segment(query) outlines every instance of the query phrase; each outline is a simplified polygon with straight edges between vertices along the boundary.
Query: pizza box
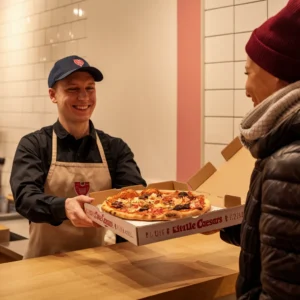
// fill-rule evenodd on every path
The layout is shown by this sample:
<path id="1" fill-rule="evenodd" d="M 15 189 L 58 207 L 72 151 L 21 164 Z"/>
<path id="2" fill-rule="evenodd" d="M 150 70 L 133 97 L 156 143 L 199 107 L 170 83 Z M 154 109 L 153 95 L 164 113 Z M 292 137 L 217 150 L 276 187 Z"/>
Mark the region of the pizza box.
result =
<path id="1" fill-rule="evenodd" d="M 118 193 L 121 189 L 114 189 L 90 193 L 89 197 L 94 197 L 95 201 L 91 204 L 85 204 L 85 210 L 87 215 L 95 222 L 121 236 L 130 242 L 138 246 L 160 241 L 198 233 L 203 233 L 224 228 L 235 225 L 240 224 L 243 218 L 244 204 L 255 160 L 245 148 L 241 144 L 239 138 L 236 138 L 221 152 L 226 161 L 217 169 L 210 163 L 208 163 L 186 182 L 168 181 L 149 184 L 147 187 L 155 187 L 159 189 L 170 190 L 190 190 L 202 193 L 211 201 L 212 207 L 211 211 L 205 214 L 200 216 L 168 221 L 134 221 L 121 219 L 110 214 L 102 211 L 100 205 L 107 197 Z M 138 190 L 144 189 L 144 186 L 132 186 L 127 188 L 132 188 Z"/>

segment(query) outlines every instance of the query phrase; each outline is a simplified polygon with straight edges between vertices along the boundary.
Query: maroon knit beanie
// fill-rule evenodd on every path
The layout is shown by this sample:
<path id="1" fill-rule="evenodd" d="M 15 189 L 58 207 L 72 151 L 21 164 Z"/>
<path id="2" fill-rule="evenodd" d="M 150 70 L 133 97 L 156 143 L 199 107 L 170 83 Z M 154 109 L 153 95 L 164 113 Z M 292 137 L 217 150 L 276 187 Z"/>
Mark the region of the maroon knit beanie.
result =
<path id="1" fill-rule="evenodd" d="M 259 66 L 274 76 L 290 83 L 300 80 L 300 0 L 290 0 L 284 8 L 277 14 L 269 19 L 258 28 L 254 30 L 246 46 L 246 51 L 249 57 Z"/>

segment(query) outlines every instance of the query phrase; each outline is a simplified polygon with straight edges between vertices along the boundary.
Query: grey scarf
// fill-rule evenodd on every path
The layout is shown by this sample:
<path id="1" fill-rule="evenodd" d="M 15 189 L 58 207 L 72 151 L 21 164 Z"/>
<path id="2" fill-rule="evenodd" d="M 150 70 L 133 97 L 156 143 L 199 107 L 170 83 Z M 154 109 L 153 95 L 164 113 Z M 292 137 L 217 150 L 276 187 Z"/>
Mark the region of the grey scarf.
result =
<path id="1" fill-rule="evenodd" d="M 277 126 L 283 122 L 291 115 L 300 109 L 300 80 L 281 89 L 267 98 L 253 109 L 245 116 L 240 125 L 241 141 L 246 148 L 251 148 L 259 138 L 263 137 L 270 132 L 270 130 Z"/>

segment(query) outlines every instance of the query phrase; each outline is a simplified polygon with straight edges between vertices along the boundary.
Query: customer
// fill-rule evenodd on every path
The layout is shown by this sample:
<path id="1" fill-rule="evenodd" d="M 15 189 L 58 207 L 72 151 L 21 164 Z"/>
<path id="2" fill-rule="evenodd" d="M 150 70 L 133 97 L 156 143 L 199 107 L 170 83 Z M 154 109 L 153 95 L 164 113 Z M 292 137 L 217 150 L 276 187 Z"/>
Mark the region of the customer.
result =
<path id="1" fill-rule="evenodd" d="M 247 114 L 241 124 L 241 140 L 244 145 L 257 160 L 252 175 L 245 208 L 244 220 L 240 226 L 235 226 L 221 231 L 220 235 L 223 240 L 241 247 L 239 264 L 240 270 L 236 286 L 237 300 L 254 300 L 258 299 L 273 300 L 300 300 L 300 294 L 300 0 L 290 0 L 286 6 L 275 16 L 269 19 L 253 32 L 246 46 L 248 57 L 246 64 L 247 81 L 246 86 L 246 93 L 254 103 L 254 109 Z"/>
<path id="2" fill-rule="evenodd" d="M 48 82 L 50 99 L 58 107 L 58 120 L 54 125 L 45 127 L 22 138 L 16 150 L 10 181 L 17 211 L 30 221 L 30 232 L 29 245 L 24 258 L 30 258 L 104 245 L 105 229 L 96 225 L 88 218 L 83 209 L 84 203 L 90 203 L 93 199 L 85 195 L 91 192 L 140 184 L 146 185 L 134 160 L 134 156 L 127 144 L 119 138 L 112 137 L 102 131 L 95 129 L 90 119 L 96 104 L 96 92 L 95 81 L 100 82 L 103 78 L 102 72 L 91 66 L 83 59 L 77 56 L 70 56 L 57 61 L 54 65 L 49 75 Z"/>

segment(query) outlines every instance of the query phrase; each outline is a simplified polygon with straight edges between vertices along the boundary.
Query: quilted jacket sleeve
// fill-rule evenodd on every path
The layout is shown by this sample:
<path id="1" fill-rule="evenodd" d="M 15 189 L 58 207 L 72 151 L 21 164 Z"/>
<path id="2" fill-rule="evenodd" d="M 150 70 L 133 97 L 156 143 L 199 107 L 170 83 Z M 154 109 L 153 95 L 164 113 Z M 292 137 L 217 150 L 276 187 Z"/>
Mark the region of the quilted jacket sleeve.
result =
<path id="1" fill-rule="evenodd" d="M 261 246 L 261 260 L 262 268 L 261 275 L 262 291 L 260 299 L 283 299 L 296 300 L 300 299 L 300 153 L 286 153 L 278 158 L 271 157 L 265 166 L 263 176 L 262 193 L 261 214 L 259 226 Z"/>
<path id="2" fill-rule="evenodd" d="M 228 243 L 236 246 L 240 246 L 240 239 L 241 225 L 237 225 L 222 229 L 220 232 L 220 238 L 224 241 Z"/>

